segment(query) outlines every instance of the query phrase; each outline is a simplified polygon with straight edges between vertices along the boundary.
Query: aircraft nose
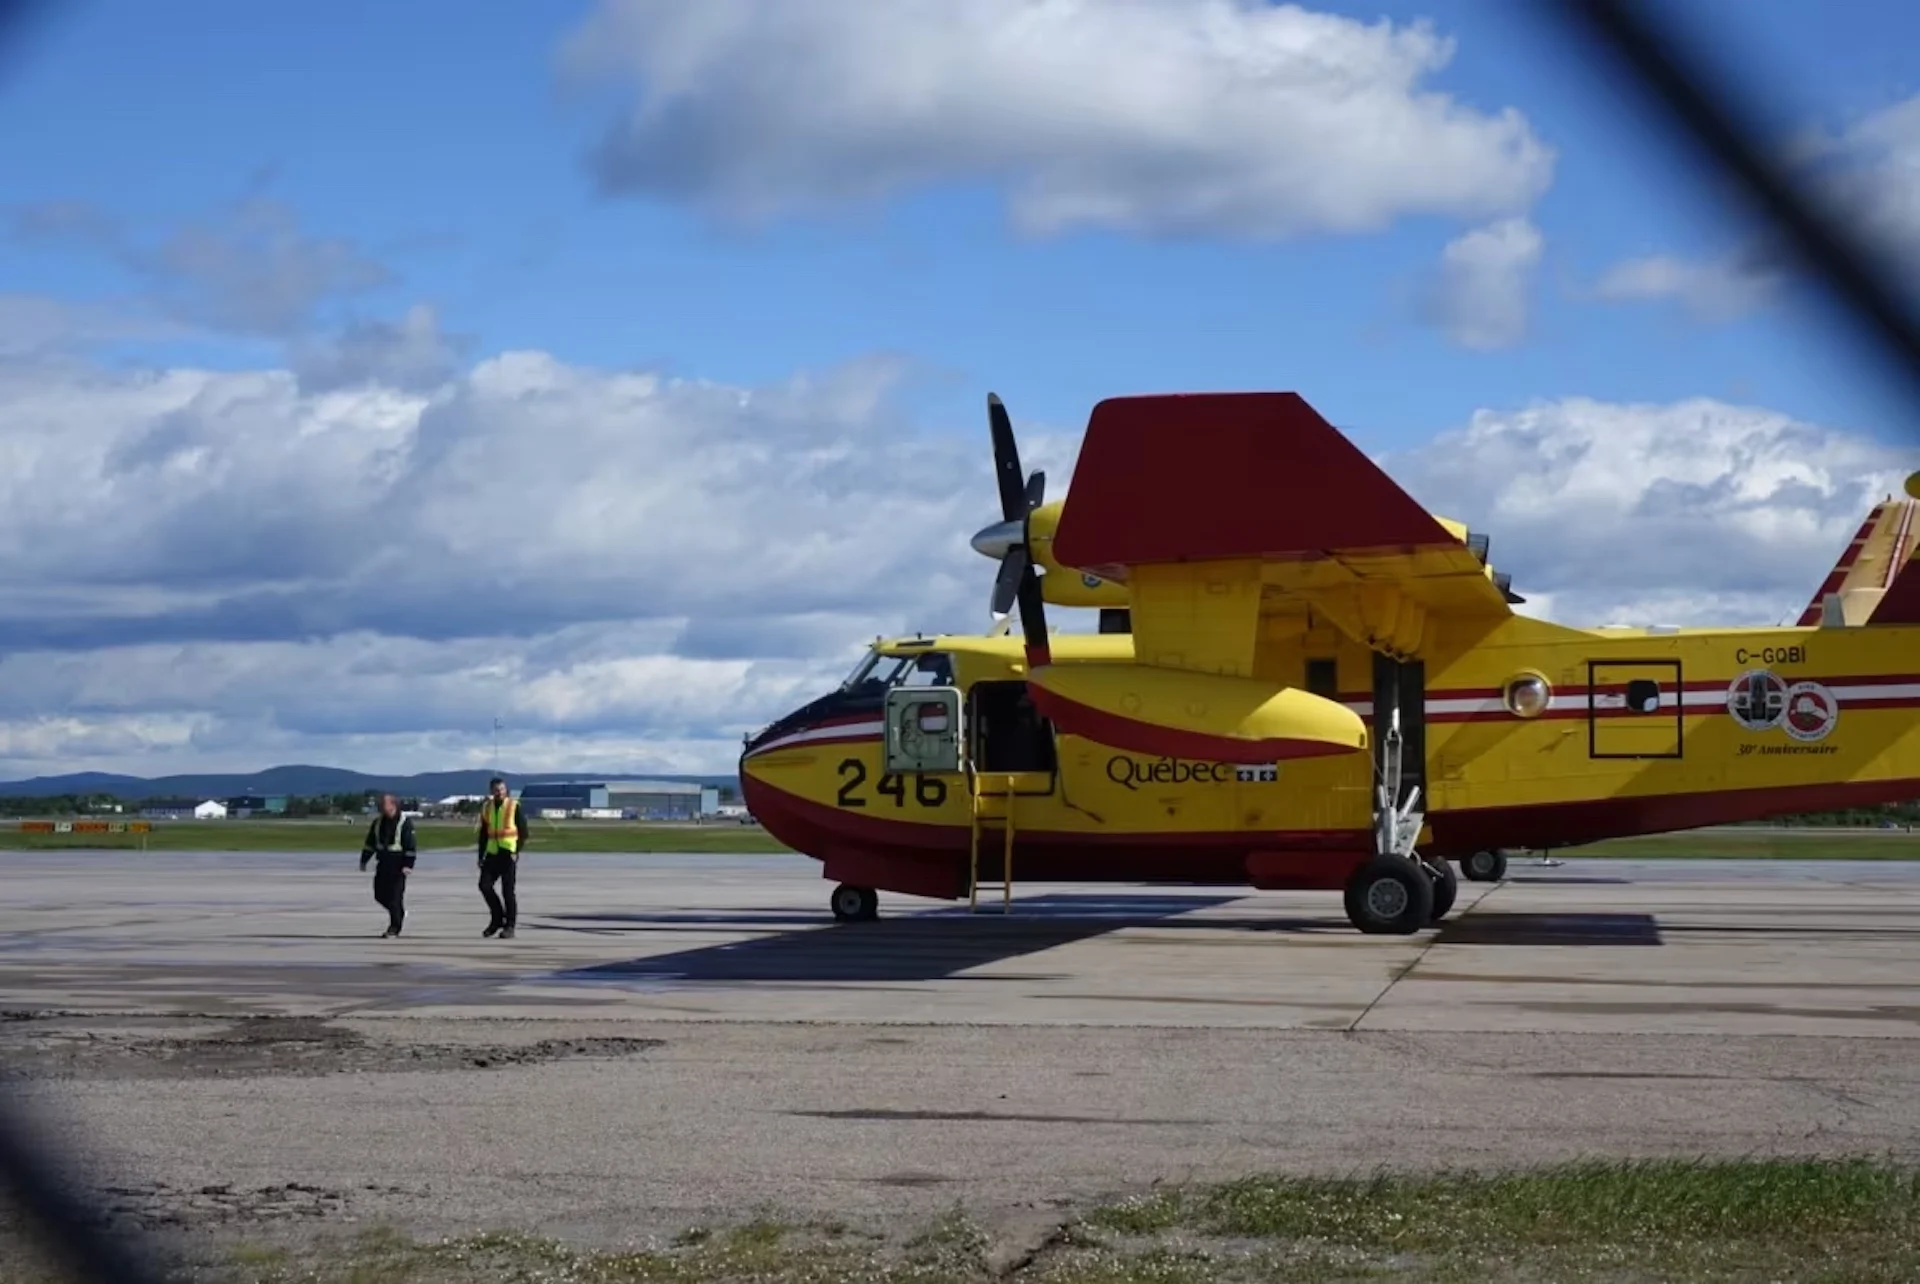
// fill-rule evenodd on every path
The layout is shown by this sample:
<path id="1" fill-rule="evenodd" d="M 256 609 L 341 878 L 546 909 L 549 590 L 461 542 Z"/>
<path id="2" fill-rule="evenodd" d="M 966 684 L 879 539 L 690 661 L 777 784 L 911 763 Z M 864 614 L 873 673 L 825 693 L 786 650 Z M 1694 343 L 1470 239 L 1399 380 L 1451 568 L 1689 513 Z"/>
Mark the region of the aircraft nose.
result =
<path id="1" fill-rule="evenodd" d="M 972 547 L 984 556 L 997 561 L 1003 559 L 1012 546 L 1021 542 L 1025 535 L 1024 520 L 1006 520 L 984 528 L 975 534 L 970 541 Z"/>

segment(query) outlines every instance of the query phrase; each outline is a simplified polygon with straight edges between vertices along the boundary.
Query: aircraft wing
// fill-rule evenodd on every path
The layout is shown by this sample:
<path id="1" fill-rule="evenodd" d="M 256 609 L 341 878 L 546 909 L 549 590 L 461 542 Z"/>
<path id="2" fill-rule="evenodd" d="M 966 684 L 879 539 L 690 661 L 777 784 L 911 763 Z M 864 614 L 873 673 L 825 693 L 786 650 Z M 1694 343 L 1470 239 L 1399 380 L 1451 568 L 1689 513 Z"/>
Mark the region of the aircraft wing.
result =
<path id="1" fill-rule="evenodd" d="M 1484 560 L 1484 546 L 1424 508 L 1300 397 L 1290 392 L 1148 396 L 1110 399 L 1095 407 L 1053 539 L 1052 554 L 1063 565 L 1128 584 L 1137 662 L 1216 674 L 1249 676 L 1265 622 L 1277 616 L 1317 615 L 1378 650 L 1409 657 L 1419 653 L 1429 616 L 1505 618 L 1514 599 Z"/>

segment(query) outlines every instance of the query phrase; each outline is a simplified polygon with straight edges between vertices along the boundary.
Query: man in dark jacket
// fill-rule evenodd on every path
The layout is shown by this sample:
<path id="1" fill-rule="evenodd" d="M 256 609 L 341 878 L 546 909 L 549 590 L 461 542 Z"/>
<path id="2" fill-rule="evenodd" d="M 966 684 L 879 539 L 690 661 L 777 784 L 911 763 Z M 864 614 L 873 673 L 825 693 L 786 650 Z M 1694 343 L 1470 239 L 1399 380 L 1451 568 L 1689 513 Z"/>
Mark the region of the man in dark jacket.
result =
<path id="1" fill-rule="evenodd" d="M 361 855 L 360 868 L 364 872 L 370 861 L 376 861 L 373 888 L 375 900 L 388 910 L 389 924 L 382 938 L 400 936 L 405 921 L 405 893 L 408 877 L 416 859 L 416 839 L 412 819 L 403 814 L 396 796 L 388 794 L 382 796 L 380 810 L 368 830 Z"/>
<path id="2" fill-rule="evenodd" d="M 517 800 L 512 797 L 503 778 L 495 777 L 489 783 L 489 798 L 482 806 L 477 833 L 477 851 L 480 875 L 479 886 L 490 912 L 490 921 L 482 936 L 510 939 L 514 936 L 517 919 L 516 883 L 518 858 L 529 836 L 526 820 Z M 500 895 L 494 889 L 496 882 L 500 887 Z"/>

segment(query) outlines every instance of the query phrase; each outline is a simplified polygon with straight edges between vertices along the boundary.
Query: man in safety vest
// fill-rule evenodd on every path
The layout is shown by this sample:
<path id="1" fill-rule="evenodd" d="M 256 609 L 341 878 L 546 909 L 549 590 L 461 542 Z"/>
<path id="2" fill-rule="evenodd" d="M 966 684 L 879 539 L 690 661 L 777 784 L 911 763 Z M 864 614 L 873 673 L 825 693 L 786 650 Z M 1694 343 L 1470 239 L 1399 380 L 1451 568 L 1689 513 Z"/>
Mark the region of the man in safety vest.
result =
<path id="1" fill-rule="evenodd" d="M 480 877 L 479 886 L 490 911 L 490 923 L 482 935 L 509 939 L 514 936 L 517 917 L 516 883 L 517 859 L 529 836 L 528 826 L 518 802 L 510 796 L 504 779 L 495 776 L 490 782 L 490 797 L 482 807 L 478 832 Z M 500 895 L 494 891 L 496 883 L 500 885 Z"/>
<path id="2" fill-rule="evenodd" d="M 382 937 L 393 937 L 401 934 L 405 918 L 405 893 L 408 877 L 416 859 L 416 840 L 412 819 L 404 814 L 395 795 L 386 794 L 364 840 L 359 867 L 364 873 L 370 861 L 377 861 L 373 887 L 374 898 L 388 911 L 389 925 Z"/>

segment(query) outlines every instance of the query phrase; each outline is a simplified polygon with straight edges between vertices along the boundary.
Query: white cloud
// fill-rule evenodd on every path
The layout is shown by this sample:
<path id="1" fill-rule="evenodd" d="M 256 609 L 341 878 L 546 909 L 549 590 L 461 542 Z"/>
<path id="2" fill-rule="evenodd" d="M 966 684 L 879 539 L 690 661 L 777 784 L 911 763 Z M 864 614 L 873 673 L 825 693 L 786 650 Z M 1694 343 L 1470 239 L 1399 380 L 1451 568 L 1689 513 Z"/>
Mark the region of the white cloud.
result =
<path id="1" fill-rule="evenodd" d="M 43 357 L 0 362 L 0 696 L 0 775 L 33 774 L 78 765 L 106 768 L 258 767 L 279 756 L 426 768 L 479 751 L 496 714 L 513 729 L 513 766 L 602 765 L 625 754 L 630 769 L 725 768 L 738 735 L 834 681 L 875 633 L 985 626 L 993 568 L 966 545 L 968 534 L 998 517 L 984 421 L 943 436 L 916 432 L 890 406 L 900 367 L 876 360 L 756 390 L 570 366 L 542 353 L 506 353 L 428 388 L 383 386 L 378 363 L 353 387 L 317 392 L 287 370 L 127 372 Z M 1061 479 L 1072 447 L 1023 425 L 1022 454 Z"/>
<path id="2" fill-rule="evenodd" d="M 290 361 L 304 390 L 323 392 L 358 386 L 379 385 L 417 391 L 443 384 L 456 374 L 463 354 L 471 345 L 470 337 L 446 335 L 440 328 L 437 309 L 421 303 L 410 309 L 399 322 L 361 321 L 348 326 L 340 335 L 296 344 Z"/>
<path id="3" fill-rule="evenodd" d="M 0 361 L 0 776 L 90 768 L 150 774 L 319 761 L 398 772 L 490 763 L 492 718 L 504 720 L 506 765 L 519 770 L 726 770 L 741 734 L 835 681 L 874 633 L 986 626 L 992 569 L 965 541 L 998 514 L 983 422 L 921 433 L 892 409 L 900 367 L 876 361 L 754 389 L 576 367 L 541 353 L 513 353 L 412 391 L 370 384 L 316 393 L 287 370 L 129 372 L 40 357 Z M 1480 415 L 1459 431 L 1385 462 L 1424 501 L 1485 531 L 1520 590 L 1571 623 L 1769 621 L 1799 610 L 1866 508 L 1910 466 L 1876 443 L 1716 401 L 1633 407 L 1572 400 Z M 1048 469 L 1055 497 L 1066 492 L 1075 440 L 1020 425 L 1024 464 Z"/>
<path id="4" fill-rule="evenodd" d="M 103 342 L 178 339 L 192 334 L 187 327 L 154 315 L 148 307 L 136 302 L 109 303 L 64 301 L 36 295 L 0 294 L 0 358 L 31 354 L 50 354 L 74 347 Z"/>
<path id="5" fill-rule="evenodd" d="M 1553 156 L 1518 111 L 1471 108 L 1428 83 L 1451 59 L 1454 44 L 1424 24 L 1369 23 L 1262 0 L 789 0 L 603 0 L 563 50 L 572 78 L 632 81 L 637 99 L 592 159 L 605 190 L 678 199 L 746 219 L 834 208 L 946 183 L 991 183 L 1007 189 L 1014 221 L 1031 233 L 1090 227 L 1156 234 L 1222 233 L 1255 237 L 1375 230 L 1408 213 L 1484 220 L 1526 209 L 1550 183 Z"/>
<path id="6" fill-rule="evenodd" d="M 1664 405 L 1620 405 L 1573 398 L 1507 412 L 1479 411 L 1468 425 L 1418 450 L 1387 457 L 1385 464 L 1417 498 L 1491 536 L 1491 558 L 1523 596 L 1550 595 L 1552 616 L 1568 624 L 1776 624 L 1799 613 L 1870 507 L 1916 466 L 1911 453 L 1761 409 L 1699 399 Z"/>
<path id="7" fill-rule="evenodd" d="M 1891 250 L 1912 263 L 1920 253 L 1920 94 L 1859 117 L 1834 133 L 1813 132 L 1799 141 L 1799 159 L 1825 180 L 1842 213 L 1861 220 Z"/>
<path id="8" fill-rule="evenodd" d="M 1920 94 L 1861 116 L 1837 130 L 1807 130 L 1784 149 L 1786 163 L 1832 215 L 1853 223 L 1904 271 L 1920 269 Z M 1593 293 L 1607 301 L 1678 301 L 1703 321 L 1725 321 L 1753 312 L 1775 299 L 1783 279 L 1784 256 L 1765 238 L 1730 254 L 1704 259 L 1659 254 L 1623 261 L 1604 272 Z"/>
<path id="9" fill-rule="evenodd" d="M 14 209 L 4 221 L 13 234 L 36 244 L 70 244 L 101 255 L 134 275 L 152 291 L 151 302 L 179 322 L 236 335 L 287 339 L 310 329 L 322 304 L 362 294 L 391 282 L 391 271 L 346 241 L 309 235 L 288 206 L 255 194 L 207 216 L 183 222 L 158 239 L 135 234 L 112 215 L 85 203 L 51 202 Z"/>
<path id="10" fill-rule="evenodd" d="M 1543 253 L 1544 239 L 1537 227 L 1524 218 L 1512 217 L 1467 232 L 1444 247 L 1439 271 L 1427 300 L 1428 317 L 1455 343 L 1478 351 L 1508 347 L 1524 337 L 1529 323 L 1531 286 Z"/>
<path id="11" fill-rule="evenodd" d="M 1596 297 L 1615 302 L 1675 300 L 1702 320 L 1725 321 L 1750 313 L 1772 300 L 1781 278 L 1775 268 L 1742 254 L 1706 261 L 1693 261 L 1672 256 L 1658 255 L 1624 261 L 1607 270 L 1595 287 Z"/>

